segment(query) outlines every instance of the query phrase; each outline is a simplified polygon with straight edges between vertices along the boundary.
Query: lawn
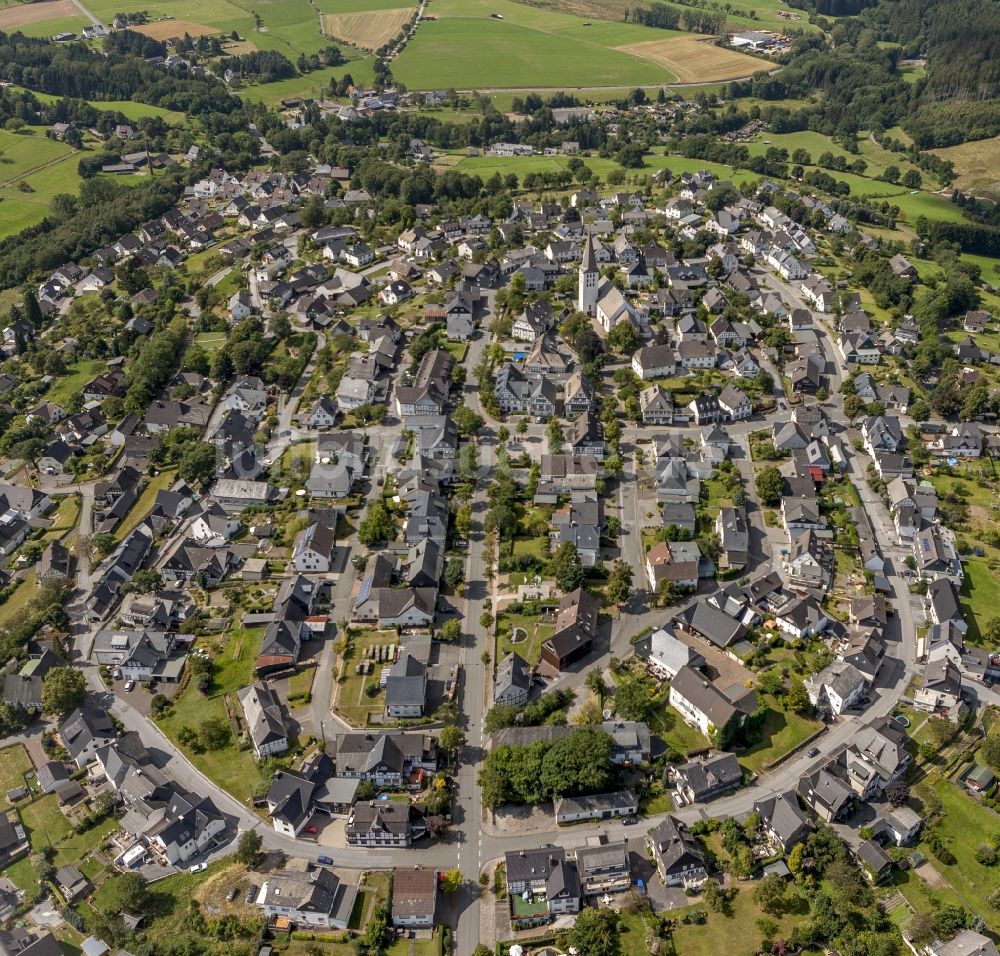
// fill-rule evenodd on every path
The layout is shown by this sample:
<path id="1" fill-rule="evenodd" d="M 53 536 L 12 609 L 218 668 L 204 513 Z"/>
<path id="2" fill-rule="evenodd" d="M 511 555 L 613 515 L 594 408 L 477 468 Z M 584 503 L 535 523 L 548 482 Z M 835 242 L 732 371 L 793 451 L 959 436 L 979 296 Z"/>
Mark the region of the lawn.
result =
<path id="1" fill-rule="evenodd" d="M 224 697 L 253 682 L 256 657 L 264 630 L 260 628 L 238 628 L 228 633 L 216 653 L 213 680 L 208 697 L 197 690 L 195 681 L 191 680 L 185 690 L 175 701 L 170 713 L 159 721 L 160 728 L 176 743 L 178 730 L 185 725 L 196 729 L 211 716 L 226 719 Z M 254 785 L 266 782 L 255 761 L 251 750 L 240 750 L 233 739 L 225 748 L 199 753 L 181 746 L 191 761 L 208 777 L 239 799 L 243 799 Z"/>
<path id="2" fill-rule="evenodd" d="M 46 394 L 46 399 L 65 408 L 77 396 L 81 394 L 87 383 L 107 368 L 107 361 L 100 359 L 91 359 L 80 361 L 70 366 L 64 375 L 55 376 L 53 385 Z"/>
<path id="3" fill-rule="evenodd" d="M 342 681 L 338 681 L 336 710 L 354 726 L 366 727 L 371 715 L 381 714 L 384 710 L 384 692 L 378 689 L 382 669 L 391 666 L 391 662 L 374 662 L 370 674 L 355 674 L 355 667 L 365 660 L 366 649 L 378 645 L 398 645 L 399 639 L 396 631 L 369 631 L 354 637 L 352 655 L 343 661 Z M 372 686 L 378 690 L 369 695 L 369 690 Z"/>
<path id="4" fill-rule="evenodd" d="M 780 757 L 797 747 L 822 727 L 821 723 L 790 712 L 779 711 L 773 708 L 768 708 L 761 730 L 761 739 L 751 747 L 739 754 L 740 764 L 750 771 L 757 773 Z"/>
<path id="5" fill-rule="evenodd" d="M 57 540 L 64 537 L 75 528 L 80 512 L 80 497 L 76 494 L 67 494 L 58 499 L 59 503 L 57 509 L 51 516 L 51 525 L 44 535 L 43 540 Z"/>
<path id="6" fill-rule="evenodd" d="M 176 469 L 166 469 L 150 479 L 136 502 L 115 531 L 115 537 L 120 540 L 127 536 L 150 512 L 159 491 L 169 489 L 174 483 L 176 479 Z"/>
<path id="7" fill-rule="evenodd" d="M 650 726 L 661 736 L 668 748 L 673 747 L 685 756 L 692 752 L 708 748 L 711 742 L 696 728 L 685 723 L 680 713 L 671 706 L 665 704 L 656 711 L 650 721 Z"/>
<path id="8" fill-rule="evenodd" d="M 0 627 L 6 626 L 9 621 L 13 620 L 23 613 L 29 604 L 37 595 L 36 575 L 33 569 L 27 572 L 22 580 L 22 582 L 4 604 L 0 605 Z"/>
<path id="9" fill-rule="evenodd" d="M 700 925 L 679 923 L 673 931 L 670 945 L 663 951 L 687 956 L 718 956 L 725 953 L 746 954 L 758 952 L 762 937 L 754 922 L 762 913 L 752 900 L 752 890 L 748 887 L 741 887 L 734 897 L 728 914 L 716 913 L 702 903 L 670 911 L 669 915 L 676 920 L 693 909 L 700 909 L 707 914 L 706 922 Z M 623 956 L 648 956 L 649 950 L 645 937 L 645 928 L 640 916 L 622 913 L 625 929 L 620 938 Z M 778 936 L 787 938 L 795 924 L 801 921 L 808 909 L 808 901 L 793 889 L 789 894 L 791 904 L 781 916 L 775 918 L 779 926 Z"/>
<path id="10" fill-rule="evenodd" d="M 208 354 L 213 354 L 223 347 L 227 340 L 227 333 L 220 331 L 214 332 L 202 332 L 197 334 L 195 338 L 195 344 L 202 348 Z"/>
<path id="11" fill-rule="evenodd" d="M 957 862 L 947 867 L 932 853 L 925 840 L 921 840 L 919 848 L 962 898 L 965 906 L 993 925 L 996 912 L 985 900 L 1000 887 L 1000 868 L 983 866 L 975 859 L 976 851 L 981 842 L 988 842 L 996 832 L 1000 832 L 1000 815 L 981 805 L 950 781 L 938 777 L 925 779 L 917 788 L 918 795 L 925 796 L 931 788 L 941 800 L 945 810 L 942 817 L 932 828 L 954 855 Z M 923 836 L 929 835 L 925 829 Z"/>
<path id="12" fill-rule="evenodd" d="M 11 805 L 6 798 L 6 793 L 10 790 L 24 785 L 24 774 L 34 771 L 32 762 L 25 748 L 20 743 L 0 750 L 0 812 L 7 810 Z"/>
<path id="13" fill-rule="evenodd" d="M 988 559 L 971 557 L 962 561 L 965 573 L 960 594 L 961 603 L 969 625 L 969 638 L 973 641 L 980 641 L 983 627 L 988 620 L 1000 613 L 1000 582 L 989 566 Z"/>
<path id="14" fill-rule="evenodd" d="M 670 33 L 632 24 L 595 21 L 589 24 L 581 18 L 504 0 L 435 0 L 433 11 L 436 20 L 423 22 L 403 52 L 393 62 L 393 75 L 411 88 L 543 88 L 590 85 L 629 86 L 670 82 L 676 77 L 658 64 L 615 49 L 629 44 L 666 38 Z"/>
<path id="15" fill-rule="evenodd" d="M 497 623 L 497 637 L 496 658 L 498 662 L 514 650 L 531 665 L 539 663 L 542 644 L 554 633 L 554 624 L 540 622 L 540 617 L 535 615 L 511 614 L 502 613 Z M 510 640 L 515 628 L 520 628 L 526 632 L 528 638 L 515 643 Z"/>

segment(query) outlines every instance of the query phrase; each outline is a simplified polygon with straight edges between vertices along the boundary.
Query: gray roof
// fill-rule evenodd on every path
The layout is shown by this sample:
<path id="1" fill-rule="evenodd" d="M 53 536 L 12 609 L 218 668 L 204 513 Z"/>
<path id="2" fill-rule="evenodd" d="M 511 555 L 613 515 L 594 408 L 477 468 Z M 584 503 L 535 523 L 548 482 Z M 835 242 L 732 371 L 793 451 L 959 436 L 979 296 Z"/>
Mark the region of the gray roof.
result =
<path id="1" fill-rule="evenodd" d="M 519 655 L 515 652 L 511 652 L 498 663 L 495 679 L 495 696 L 499 697 L 509 689 L 514 688 L 521 690 L 526 690 L 530 688 L 531 678 L 531 669 L 529 664 Z"/>

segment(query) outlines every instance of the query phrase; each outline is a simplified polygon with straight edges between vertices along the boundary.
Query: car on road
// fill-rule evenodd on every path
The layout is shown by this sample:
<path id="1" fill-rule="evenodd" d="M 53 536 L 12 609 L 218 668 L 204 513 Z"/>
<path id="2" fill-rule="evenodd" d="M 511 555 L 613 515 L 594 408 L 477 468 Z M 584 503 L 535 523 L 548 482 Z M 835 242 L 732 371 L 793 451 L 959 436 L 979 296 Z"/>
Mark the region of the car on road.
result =
<path id="1" fill-rule="evenodd" d="M 638 823 L 637 817 L 633 815 L 628 815 L 623 818 L 623 825 L 628 826 L 634 825 Z"/>
<path id="2" fill-rule="evenodd" d="M 135 683 L 133 680 L 125 681 L 124 687 L 124 691 L 129 692 L 134 689 Z"/>
<path id="3" fill-rule="evenodd" d="M 810 758 L 813 758 L 819 755 L 820 751 L 818 747 L 813 746 L 808 749 L 805 755 Z"/>
<path id="4" fill-rule="evenodd" d="M 189 873 L 196 873 L 201 872 L 207 869 L 207 863 L 203 862 L 192 865 L 189 868 Z"/>
<path id="5" fill-rule="evenodd" d="M 322 865 L 333 866 L 333 861 L 330 857 L 323 855 L 317 856 L 317 862 Z"/>

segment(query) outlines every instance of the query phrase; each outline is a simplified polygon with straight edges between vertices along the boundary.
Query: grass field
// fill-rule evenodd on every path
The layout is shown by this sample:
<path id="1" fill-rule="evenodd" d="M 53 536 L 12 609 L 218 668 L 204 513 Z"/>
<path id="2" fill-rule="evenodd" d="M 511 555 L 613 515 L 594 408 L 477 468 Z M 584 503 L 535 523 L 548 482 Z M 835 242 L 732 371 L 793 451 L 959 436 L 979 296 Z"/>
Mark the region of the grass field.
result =
<path id="1" fill-rule="evenodd" d="M 30 3 L 19 3 L 7 6 L 0 10 L 0 30 L 13 31 L 37 22 L 72 17 L 78 14 L 78 10 L 70 0 L 46 0 L 46 2 Z"/>
<path id="2" fill-rule="evenodd" d="M 6 793 L 10 790 L 24 785 L 24 775 L 34 770 L 32 762 L 25 748 L 20 743 L 0 750 L 0 812 L 5 811 L 12 805 L 6 800 Z"/>
<path id="3" fill-rule="evenodd" d="M 1000 190 L 1000 136 L 987 139 L 974 141 L 947 148 L 931 150 L 929 151 L 953 163 L 957 174 L 954 186 L 964 191 L 970 191 L 995 198 Z"/>
<path id="4" fill-rule="evenodd" d="M 370 674 L 355 674 L 355 666 L 365 660 L 366 648 L 378 645 L 399 645 L 398 634 L 394 631 L 367 631 L 355 638 L 353 656 L 344 663 L 344 681 L 338 684 L 336 710 L 354 726 L 366 728 L 370 715 L 381 714 L 385 708 L 384 692 L 378 690 L 370 695 L 369 690 L 378 687 L 382 668 L 392 666 L 388 663 L 375 663 Z"/>
<path id="5" fill-rule="evenodd" d="M 963 561 L 965 576 L 959 597 L 969 625 L 969 636 L 971 640 L 979 640 L 987 620 L 996 616 L 1000 607 L 1000 582 L 994 572 L 989 568 L 987 559 L 969 558 Z"/>
<path id="6" fill-rule="evenodd" d="M 90 105 L 99 110 L 116 112 L 120 113 L 130 120 L 137 121 L 150 117 L 159 117 L 169 124 L 177 124 L 183 121 L 185 115 L 181 112 L 165 109 L 161 107 L 130 101 L 115 100 L 109 101 L 102 101 L 90 100 Z M 30 91 L 42 103 L 52 103 L 57 101 L 61 98 L 55 95 L 36 91 Z M 15 90 L 21 90 L 25 87 L 11 86 Z"/>
<path id="7" fill-rule="evenodd" d="M 319 30 L 319 18 L 308 0 L 257 0 L 251 5 L 242 5 L 232 0 L 215 0 L 211 3 L 202 3 L 197 0 L 150 0 L 142 5 L 152 22 L 151 26 L 158 36 L 174 36 L 185 22 L 198 26 L 204 32 L 229 34 L 234 31 L 260 49 L 275 49 L 295 60 L 299 54 L 317 52 L 329 43 Z M 116 0 L 93 0 L 87 8 L 103 22 L 110 22 L 122 7 Z M 255 23 L 254 12 L 262 19 L 260 27 Z"/>
<path id="8" fill-rule="evenodd" d="M 323 14 L 323 29 L 327 36 L 343 40 L 358 48 L 371 51 L 377 50 L 398 36 L 412 16 L 414 12 L 412 7 L 401 7 L 362 12 L 330 14 Z"/>
<path id="9" fill-rule="evenodd" d="M 173 38 L 181 38 L 186 34 L 194 37 L 219 33 L 219 28 L 188 20 L 170 19 L 137 26 L 132 28 L 137 32 L 156 40 L 165 40 Z"/>
<path id="10" fill-rule="evenodd" d="M 620 51 L 616 47 L 664 38 L 664 32 L 631 24 L 596 21 L 589 23 L 579 18 L 505 0 L 435 0 L 432 12 L 437 20 L 423 22 L 401 55 L 393 61 L 393 74 L 411 88 L 543 88 L 592 85 L 627 86 L 658 84 L 676 79 L 673 74 L 660 65 Z"/>
<path id="11" fill-rule="evenodd" d="M 47 39 L 61 33 L 74 33 L 79 35 L 84 27 L 90 25 L 90 21 L 86 18 L 78 15 L 71 15 L 36 21 L 17 28 L 21 32 L 30 37 L 43 38 Z"/>
<path id="12" fill-rule="evenodd" d="M 759 3 L 754 0 L 733 0 L 725 5 L 728 23 L 733 26 L 744 27 L 748 26 L 754 29 L 771 28 L 781 32 L 791 27 L 808 32 L 819 29 L 798 13 L 801 19 L 795 20 L 784 19 L 778 15 L 779 11 L 789 12 L 783 0 L 763 0 Z M 624 20 L 627 12 L 635 6 L 633 0 L 527 0 L 537 5 L 543 2 L 546 8 L 590 19 Z M 663 3 L 680 13 L 684 11 L 684 7 L 674 3 Z"/>
<path id="13" fill-rule="evenodd" d="M 206 332 L 198 333 L 195 338 L 195 343 L 211 355 L 225 345 L 227 338 L 226 332 Z"/>
<path id="14" fill-rule="evenodd" d="M 253 682 L 255 662 L 264 628 L 234 629 L 226 636 L 224 646 L 219 649 L 215 657 L 215 670 L 209 697 L 200 693 L 193 679 L 175 702 L 171 712 L 159 722 L 161 729 L 176 743 L 178 729 L 185 725 L 196 729 L 209 717 L 226 718 L 224 697 Z M 246 800 L 252 787 L 265 781 L 250 750 L 240 751 L 234 740 L 222 749 L 197 753 L 181 748 L 197 768 L 239 800 Z"/>
<path id="15" fill-rule="evenodd" d="M 645 41 L 616 48 L 623 52 L 646 59 L 663 67 L 671 72 L 682 82 L 725 81 L 747 77 L 761 71 L 773 69 L 772 65 L 760 59 L 725 48 L 716 46 L 707 38 L 699 38 L 692 35 L 682 35 L 662 39 Z"/>
<path id="16" fill-rule="evenodd" d="M 239 90 L 239 95 L 249 101 L 273 104 L 283 99 L 293 97 L 322 96 L 327 92 L 331 79 L 337 79 L 349 72 L 356 83 L 364 85 L 373 82 L 373 58 L 346 47 L 342 51 L 346 57 L 353 55 L 357 57 L 338 67 L 328 67 L 299 76 L 275 82 L 250 86 Z"/>
<path id="17" fill-rule="evenodd" d="M 167 469 L 150 479 L 138 499 L 115 532 L 115 537 L 120 540 L 127 536 L 148 514 L 152 508 L 159 491 L 169 489 L 176 479 L 176 469 Z"/>
<path id="18" fill-rule="evenodd" d="M 107 361 L 100 359 L 91 359 L 80 361 L 69 367 L 65 375 L 56 377 L 54 384 L 45 395 L 47 399 L 65 408 L 76 396 L 80 394 L 87 383 L 107 368 Z"/>
<path id="19" fill-rule="evenodd" d="M 761 740 L 738 756 L 740 764 L 753 772 L 760 772 L 768 765 L 800 745 L 811 735 L 822 727 L 821 723 L 790 712 L 778 711 L 772 707 L 768 709 L 763 723 Z"/>
<path id="20" fill-rule="evenodd" d="M 57 509 L 51 516 L 52 524 L 43 537 L 45 541 L 61 539 L 74 529 L 79 518 L 80 508 L 80 498 L 78 494 L 67 494 L 58 499 L 59 503 Z"/>
<path id="21" fill-rule="evenodd" d="M 943 818 L 932 828 L 957 859 L 954 865 L 946 866 L 932 853 L 924 840 L 918 846 L 961 897 L 965 906 L 995 927 L 995 912 L 985 900 L 1000 887 L 1000 869 L 981 865 L 975 858 L 977 848 L 1000 829 L 1000 815 L 981 805 L 948 780 L 938 778 L 925 781 L 918 789 L 918 794 L 932 788 L 940 798 L 944 807 Z"/>
<path id="22" fill-rule="evenodd" d="M 7 601 L 0 606 L 0 627 L 2 627 L 22 614 L 28 605 L 37 595 L 36 575 L 34 570 L 29 570 L 18 587 Z"/>
<path id="23" fill-rule="evenodd" d="M 77 194 L 80 181 L 77 169 L 78 156 L 71 147 L 46 137 L 42 127 L 26 127 L 21 133 L 0 131 L 0 238 L 13 234 L 42 220 L 48 211 L 52 197 L 58 193 Z"/>

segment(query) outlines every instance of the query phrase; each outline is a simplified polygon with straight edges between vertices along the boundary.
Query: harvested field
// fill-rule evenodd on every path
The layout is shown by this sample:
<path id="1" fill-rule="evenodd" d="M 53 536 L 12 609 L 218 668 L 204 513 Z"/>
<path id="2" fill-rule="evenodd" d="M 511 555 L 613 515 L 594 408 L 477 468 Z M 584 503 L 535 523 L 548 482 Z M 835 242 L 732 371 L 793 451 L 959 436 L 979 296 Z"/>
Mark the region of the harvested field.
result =
<path id="1" fill-rule="evenodd" d="M 773 68 L 766 61 L 714 45 L 709 39 L 702 39 L 692 36 L 675 36 L 666 39 L 640 42 L 617 47 L 619 51 L 651 61 L 669 70 L 678 77 L 679 82 L 719 82 L 748 77 L 757 72 Z"/>
<path id="2" fill-rule="evenodd" d="M 325 35 L 342 40 L 358 48 L 373 51 L 378 49 L 396 37 L 415 12 L 412 6 L 359 13 L 323 14 L 323 27 Z"/>
<path id="3" fill-rule="evenodd" d="M 174 37 L 182 37 L 187 34 L 193 37 L 198 36 L 216 34 L 221 32 L 219 28 L 181 19 L 169 19 L 132 27 L 130 29 L 156 40 L 164 40 Z"/>
<path id="4" fill-rule="evenodd" d="M 70 0 L 47 0 L 47 2 L 29 3 L 8 7 L 0 11 L 0 30 L 9 31 L 25 25 L 42 21 L 59 18 L 69 18 L 78 16 L 79 12 Z"/>

